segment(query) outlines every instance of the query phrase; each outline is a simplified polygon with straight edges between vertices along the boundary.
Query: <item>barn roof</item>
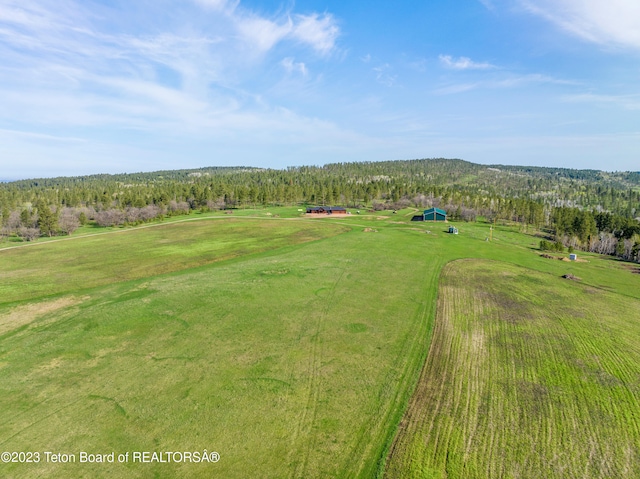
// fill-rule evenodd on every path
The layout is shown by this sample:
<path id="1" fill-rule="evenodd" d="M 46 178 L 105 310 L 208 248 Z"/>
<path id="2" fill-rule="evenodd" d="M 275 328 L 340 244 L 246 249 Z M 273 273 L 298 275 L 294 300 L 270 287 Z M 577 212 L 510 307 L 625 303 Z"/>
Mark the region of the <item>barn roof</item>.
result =
<path id="1" fill-rule="evenodd" d="M 447 214 L 444 210 L 437 208 L 429 208 L 431 209 L 424 210 L 424 214 L 437 213 L 446 216 Z"/>

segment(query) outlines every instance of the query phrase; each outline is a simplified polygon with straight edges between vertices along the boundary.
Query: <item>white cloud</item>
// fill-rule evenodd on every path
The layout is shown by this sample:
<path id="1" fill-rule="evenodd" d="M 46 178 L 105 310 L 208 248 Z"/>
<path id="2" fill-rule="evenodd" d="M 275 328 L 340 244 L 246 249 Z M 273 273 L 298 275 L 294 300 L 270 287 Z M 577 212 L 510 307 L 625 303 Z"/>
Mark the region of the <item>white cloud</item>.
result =
<path id="1" fill-rule="evenodd" d="M 261 52 L 265 52 L 272 49 L 276 44 L 289 35 L 293 27 L 291 20 L 289 19 L 280 24 L 265 18 L 254 16 L 248 17 L 240 17 L 236 19 L 238 30 L 247 41 Z"/>
<path id="2" fill-rule="evenodd" d="M 339 28 L 331 15 L 326 14 L 321 16 L 317 14 L 307 15 L 292 15 L 276 20 L 272 20 L 254 15 L 235 14 L 234 19 L 238 30 L 244 38 L 262 52 L 270 50 L 278 43 L 286 39 L 291 39 L 309 46 L 321 55 L 326 55 L 334 49 L 336 40 L 339 35 Z"/>
<path id="3" fill-rule="evenodd" d="M 42 5 L 28 1 L 22 2 L 18 2 L 14 0 L 5 0 L 0 6 L 0 22 L 17 25 L 28 28 L 50 29 L 64 20 L 58 13 L 60 11 L 51 11 Z"/>
<path id="4" fill-rule="evenodd" d="M 323 55 L 327 54 L 333 50 L 335 45 L 336 40 L 340 32 L 335 20 L 332 15 L 328 14 L 320 15 L 315 13 L 310 15 L 294 15 L 294 26 L 291 33 L 293 38 L 309 45 Z"/>
<path id="5" fill-rule="evenodd" d="M 495 68 L 492 64 L 484 62 L 480 63 L 472 61 L 469 57 L 460 57 L 456 59 L 449 55 L 439 55 L 439 60 L 445 67 L 453 69 L 462 70 L 467 70 L 472 69 L 476 70 L 481 69 L 488 69 Z"/>
<path id="6" fill-rule="evenodd" d="M 230 162 L 244 154 L 255 159 L 253 142 L 245 141 L 250 136 L 262 151 L 281 148 L 286 142 L 304 148 L 304 138 L 319 145 L 337 145 L 347 151 L 355 136 L 330 123 L 279 106 L 272 92 L 279 79 L 270 74 L 277 66 L 282 74 L 308 76 L 309 62 L 333 53 L 340 31 L 334 18 L 328 14 L 299 15 L 291 11 L 270 16 L 245 8 L 236 1 L 202 0 L 176 1 L 175 15 L 166 13 L 172 1 L 148 3 L 144 12 L 134 3 L 125 2 L 108 8 L 92 2 L 90 9 L 80 0 L 0 0 L 0 127 L 0 169 L 4 169 L 9 158 L 23 158 L 40 168 L 48 162 L 75 163 L 117 164 L 118 158 L 141 158 L 147 150 L 150 168 L 155 168 L 154 154 L 169 159 L 183 147 L 201 156 L 192 162 L 208 162 L 213 151 Z M 277 59 L 267 54 L 279 45 Z M 84 171 L 97 170 L 88 166 Z"/>
<path id="7" fill-rule="evenodd" d="M 134 2 L 117 2 L 108 7 L 79 0 L 0 0 L 0 153 L 0 169 L 4 178 L 79 172 L 149 170 L 216 163 L 241 164 L 278 160 L 296 164 L 304 150 L 309 158 L 309 143 L 317 150 L 349 150 L 356 141 L 367 144 L 359 135 L 307 114 L 279 106 L 291 102 L 289 96 L 274 94 L 283 73 L 304 78 L 309 72 L 309 62 L 319 60 L 334 51 L 339 29 L 331 14 L 298 15 L 291 11 L 271 15 L 254 11 L 235 2 L 170 0 L 146 3 L 144 9 Z M 269 54 L 277 45 L 278 57 Z M 318 153 L 311 162 L 325 156 Z"/>
<path id="8" fill-rule="evenodd" d="M 640 2 L 635 0 L 565 0 L 517 0 L 529 12 L 542 17 L 569 33 L 591 42 L 606 45 L 617 45 L 640 49 Z"/>
<path id="9" fill-rule="evenodd" d="M 295 62 L 293 57 L 285 57 L 280 63 L 286 71 L 290 74 L 294 72 L 298 72 L 304 76 L 306 76 L 308 72 L 306 66 L 303 62 Z"/>
<path id="10" fill-rule="evenodd" d="M 264 106 L 244 90 L 266 58 L 263 54 L 280 42 L 304 43 L 320 54 L 327 54 L 334 46 L 338 30 L 331 15 L 281 15 L 273 20 L 237 6 L 237 2 L 213 0 L 195 0 L 199 5 L 210 8 L 204 15 L 207 23 L 200 29 L 197 22 L 187 31 L 169 24 L 153 35 L 112 32 L 95 25 L 97 13 L 85 11 L 72 0 L 2 0 L 0 8 L 0 96 L 3 100 L 0 118 L 6 126 L 17 120 L 38 125 L 96 126 L 100 124 L 134 129 L 173 128 L 176 133 L 185 129 L 198 129 L 198 124 L 208 128 L 216 115 L 228 115 L 232 112 L 262 111 Z M 289 56 L 279 63 L 288 73 L 308 74 L 307 63 Z M 122 12 L 101 11 L 100 15 L 124 16 Z M 111 19 L 99 17 L 99 25 L 109 25 Z"/>

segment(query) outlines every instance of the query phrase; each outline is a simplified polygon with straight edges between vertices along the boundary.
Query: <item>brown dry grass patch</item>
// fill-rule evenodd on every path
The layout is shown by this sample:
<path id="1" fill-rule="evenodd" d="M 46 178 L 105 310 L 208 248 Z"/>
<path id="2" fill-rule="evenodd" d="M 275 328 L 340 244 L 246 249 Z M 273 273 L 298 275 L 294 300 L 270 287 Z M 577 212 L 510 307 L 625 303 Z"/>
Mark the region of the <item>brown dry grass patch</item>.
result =
<path id="1" fill-rule="evenodd" d="M 0 335 L 4 334 L 15 329 L 32 322 L 48 314 L 79 303 L 81 299 L 69 296 L 53 300 L 17 306 L 4 313 L 0 313 Z"/>

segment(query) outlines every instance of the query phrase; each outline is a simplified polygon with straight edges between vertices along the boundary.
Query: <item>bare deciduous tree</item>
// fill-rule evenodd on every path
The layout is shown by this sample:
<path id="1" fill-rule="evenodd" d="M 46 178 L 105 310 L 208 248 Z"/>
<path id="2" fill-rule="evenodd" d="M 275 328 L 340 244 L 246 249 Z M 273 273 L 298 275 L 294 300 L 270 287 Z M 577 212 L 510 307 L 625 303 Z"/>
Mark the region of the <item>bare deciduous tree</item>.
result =
<path id="1" fill-rule="evenodd" d="M 622 258 L 627 261 L 633 261 L 637 258 L 634 257 L 635 255 L 634 247 L 636 243 L 633 239 L 625 239 L 624 242 L 624 247 L 623 251 Z"/>
<path id="2" fill-rule="evenodd" d="M 96 222 L 99 226 L 111 226 L 122 225 L 125 220 L 125 216 L 123 212 L 119 210 L 113 209 L 108 210 L 104 210 L 96 213 L 94 218 Z"/>
<path id="3" fill-rule="evenodd" d="M 80 220 L 76 216 L 71 209 L 65 209 L 61 215 L 58 221 L 58 226 L 61 231 L 67 235 L 69 235 L 79 228 L 80 224 Z"/>
<path id="4" fill-rule="evenodd" d="M 15 232 L 18 228 L 22 226 L 21 215 L 19 211 L 12 211 L 9 216 L 9 217 L 7 221 L 7 227 L 11 232 Z"/>
<path id="5" fill-rule="evenodd" d="M 140 209 L 140 218 L 144 221 L 149 221 L 162 215 L 163 213 L 162 209 L 156 205 L 151 204 L 144 207 Z"/>
<path id="6" fill-rule="evenodd" d="M 207 200 L 206 205 L 207 203 L 207 207 L 211 210 L 221 210 L 225 208 L 225 202 L 223 197 L 222 197 L 215 200 Z"/>
<path id="7" fill-rule="evenodd" d="M 468 222 L 472 222 L 476 221 L 476 218 L 477 214 L 475 210 L 471 208 L 466 207 L 462 206 L 460 210 L 460 218 L 464 221 Z"/>
<path id="8" fill-rule="evenodd" d="M 188 214 L 190 210 L 189 205 L 188 203 L 184 201 L 178 202 L 174 200 L 173 200 L 169 202 L 168 209 L 170 213 L 177 214 Z"/>
<path id="9" fill-rule="evenodd" d="M 602 254 L 614 255 L 616 252 L 616 248 L 618 243 L 618 239 L 611 233 L 604 232 L 600 232 L 597 238 L 591 242 L 590 251 Z"/>
<path id="10" fill-rule="evenodd" d="M 16 233 L 18 237 L 25 241 L 32 241 L 39 237 L 41 233 L 39 228 L 21 226 L 17 229 Z"/>
<path id="11" fill-rule="evenodd" d="M 126 222 L 130 223 L 134 223 L 138 222 L 141 218 L 140 217 L 140 208 L 134 207 L 128 207 L 125 211 L 125 218 Z"/>

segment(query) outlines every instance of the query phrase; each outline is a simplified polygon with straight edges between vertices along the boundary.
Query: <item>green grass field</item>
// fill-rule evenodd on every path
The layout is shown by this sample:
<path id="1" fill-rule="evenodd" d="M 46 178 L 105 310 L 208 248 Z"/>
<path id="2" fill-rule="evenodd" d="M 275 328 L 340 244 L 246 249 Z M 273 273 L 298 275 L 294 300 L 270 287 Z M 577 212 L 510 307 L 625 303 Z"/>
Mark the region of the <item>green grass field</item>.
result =
<path id="1" fill-rule="evenodd" d="M 430 353 L 417 389 L 406 415 L 389 461 L 386 478 L 490 478 L 501 477 L 588 478 L 640 477 L 640 301 L 560 278 L 549 278 L 544 274 L 502 262 L 475 260 L 449 262 L 440 279 L 437 316 Z"/>
<path id="2" fill-rule="evenodd" d="M 235 219 L 152 228 L 4 251 L 3 289 L 10 300 L 0 308 L 0 447 L 1 451 L 106 452 L 216 450 L 222 458 L 217 464 L 3 464 L 3 477 L 272 477 L 373 476 L 402 411 L 402 407 L 426 345 L 426 300 L 434 289 L 437 270 L 420 263 L 419 236 L 395 229 L 370 234 L 337 222 Z M 37 296 L 54 287 L 58 295 Z M 276 239 L 280 247 L 264 251 Z M 58 266 L 66 271 L 55 280 Z"/>
<path id="3" fill-rule="evenodd" d="M 416 397 L 412 399 L 430 348 L 442 332 L 434 325 L 439 274 L 446 263 L 459 258 L 483 258 L 502 261 L 504 271 L 523 268 L 514 284 L 531 274 L 538 279 L 522 284 L 532 292 L 539 281 L 548 293 L 556 287 L 568 294 L 578 287 L 598 292 L 578 297 L 612 302 L 613 317 L 625 308 L 627 322 L 637 329 L 640 318 L 631 306 L 640 294 L 640 277 L 616 262 L 586 254 L 587 262 L 574 264 L 541 258 L 534 248 L 538 240 L 503 226 L 497 229 L 492 243 L 486 242 L 488 224 L 460 224 L 460 236 L 447 235 L 443 224 L 409 223 L 411 211 L 324 219 L 304 219 L 295 208 L 236 212 L 233 218 L 212 214 L 184 221 L 0 250 L 0 451 L 48 451 L 72 454 L 147 451 L 217 451 L 221 460 L 215 464 L 130 462 L 119 464 L 0 463 L 1 478 L 62 477 L 274 477 L 381 477 L 387 456 L 405 411 L 416 411 Z M 387 472 L 437 470 L 441 463 L 425 463 L 423 414 L 405 416 Z M 627 394 L 628 403 L 616 403 L 626 416 L 625 427 L 638 427 L 637 390 Z M 608 337 L 630 345 L 636 333 L 616 325 Z M 583 279 L 578 285 L 558 278 L 568 271 Z M 580 345 L 587 327 L 566 333 Z M 604 425 L 590 436 L 593 441 L 610 426 Z M 593 302 L 563 308 L 595 307 Z M 553 300 L 546 307 L 552 309 L 562 302 Z"/>
<path id="4" fill-rule="evenodd" d="M 0 288 L 2 303 L 29 299 L 139 278 L 143 278 L 186 269 L 250 254 L 316 240 L 344 232 L 346 228 L 313 222 L 256 221 L 245 218 L 205 218 L 198 221 L 184 221 L 147 227 L 111 230 L 108 234 L 99 234 L 80 238 L 72 237 L 53 242 L 29 243 L 0 251 L 2 258 L 2 281 Z"/>

